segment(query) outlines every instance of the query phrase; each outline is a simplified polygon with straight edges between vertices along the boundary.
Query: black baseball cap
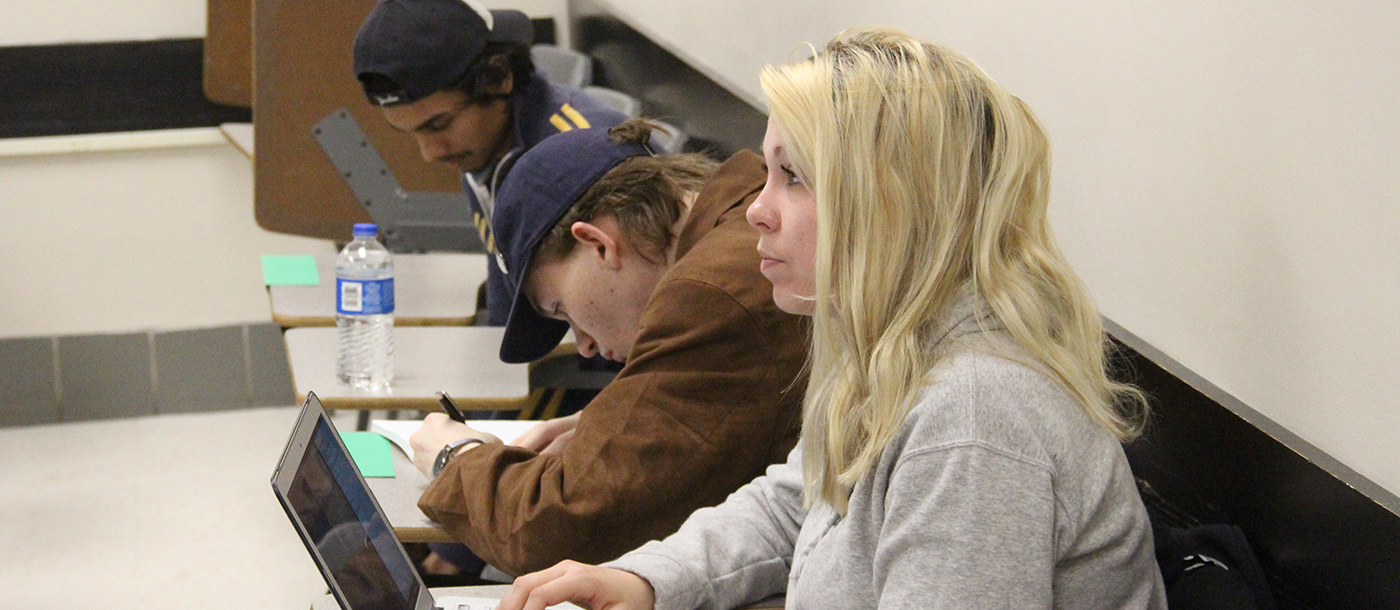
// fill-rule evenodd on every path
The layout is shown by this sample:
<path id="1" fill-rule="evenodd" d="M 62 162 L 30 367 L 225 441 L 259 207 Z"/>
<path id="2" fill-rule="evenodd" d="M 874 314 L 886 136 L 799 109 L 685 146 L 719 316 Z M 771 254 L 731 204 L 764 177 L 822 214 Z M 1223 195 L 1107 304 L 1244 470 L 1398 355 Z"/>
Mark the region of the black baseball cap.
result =
<path id="1" fill-rule="evenodd" d="M 496 262 L 504 272 L 513 300 L 500 351 L 500 359 L 509 363 L 531 362 L 545 355 L 558 345 L 569 329 L 569 324 L 538 314 L 524 292 L 523 286 L 535 249 L 585 192 L 612 169 L 630 157 L 653 154 L 646 146 L 633 143 L 614 144 L 608 137 L 608 129 L 574 129 L 548 137 L 521 156 L 498 189 L 492 217 L 492 229 L 498 253 Z"/>
<path id="2" fill-rule="evenodd" d="M 533 25 L 524 13 L 514 10 L 487 10 L 476 0 L 379 0 L 366 18 L 358 32 L 354 44 L 354 69 L 371 103 L 382 106 L 413 102 L 459 83 L 478 60 L 488 42 L 508 42 L 529 45 L 533 40 Z M 393 87 L 369 86 L 368 75 L 380 75 Z"/>

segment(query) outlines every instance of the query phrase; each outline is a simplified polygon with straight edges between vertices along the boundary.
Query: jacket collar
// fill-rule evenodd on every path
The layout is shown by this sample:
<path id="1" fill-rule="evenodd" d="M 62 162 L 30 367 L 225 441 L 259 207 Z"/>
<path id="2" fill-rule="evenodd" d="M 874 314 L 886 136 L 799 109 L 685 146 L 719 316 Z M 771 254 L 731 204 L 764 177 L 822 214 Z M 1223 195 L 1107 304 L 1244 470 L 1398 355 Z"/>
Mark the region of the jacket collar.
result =
<path id="1" fill-rule="evenodd" d="M 687 219 L 677 237 L 675 258 L 679 259 L 713 228 L 719 225 L 730 210 L 747 205 L 755 194 L 763 188 L 766 177 L 762 169 L 763 161 L 755 152 L 745 149 L 733 155 L 721 165 L 703 187 L 693 203 Z"/>

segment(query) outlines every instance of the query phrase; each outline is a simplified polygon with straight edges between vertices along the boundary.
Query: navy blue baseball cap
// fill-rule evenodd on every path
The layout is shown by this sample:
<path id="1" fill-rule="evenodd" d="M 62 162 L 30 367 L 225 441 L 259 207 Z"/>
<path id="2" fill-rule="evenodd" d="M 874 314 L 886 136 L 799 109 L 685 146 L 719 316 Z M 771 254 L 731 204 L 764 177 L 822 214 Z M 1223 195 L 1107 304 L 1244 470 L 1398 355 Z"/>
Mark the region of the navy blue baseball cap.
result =
<path id="1" fill-rule="evenodd" d="M 496 262 L 504 272 L 513 300 L 500 351 L 500 359 L 512 363 L 531 362 L 547 354 L 558 345 L 569 329 L 566 322 L 545 317 L 536 311 L 522 289 L 535 249 L 586 191 L 610 171 L 628 158 L 653 154 L 646 146 L 633 143 L 616 144 L 610 140 L 606 129 L 576 129 L 548 137 L 520 157 L 498 189 L 491 223 L 498 253 Z"/>
<path id="2" fill-rule="evenodd" d="M 533 25 L 524 13 L 514 10 L 487 10 L 476 0 L 379 0 L 366 18 L 358 32 L 353 47 L 355 73 L 360 80 L 371 103 L 382 106 L 413 102 L 459 83 L 481 56 L 488 42 L 509 42 L 529 45 L 533 40 Z M 384 77 L 391 86 L 384 88 L 382 79 L 371 89 L 369 75 Z"/>

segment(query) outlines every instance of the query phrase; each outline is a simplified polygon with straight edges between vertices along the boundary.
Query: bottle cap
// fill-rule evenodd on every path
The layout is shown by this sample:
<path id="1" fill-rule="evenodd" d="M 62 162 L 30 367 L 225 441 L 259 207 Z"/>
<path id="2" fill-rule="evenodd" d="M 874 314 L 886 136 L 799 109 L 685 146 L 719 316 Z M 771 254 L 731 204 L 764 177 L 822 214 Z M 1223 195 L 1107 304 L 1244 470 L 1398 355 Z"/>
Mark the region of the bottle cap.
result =
<path id="1" fill-rule="evenodd" d="M 377 236 L 377 225 L 374 223 L 355 223 L 353 229 L 353 237 L 373 237 Z"/>

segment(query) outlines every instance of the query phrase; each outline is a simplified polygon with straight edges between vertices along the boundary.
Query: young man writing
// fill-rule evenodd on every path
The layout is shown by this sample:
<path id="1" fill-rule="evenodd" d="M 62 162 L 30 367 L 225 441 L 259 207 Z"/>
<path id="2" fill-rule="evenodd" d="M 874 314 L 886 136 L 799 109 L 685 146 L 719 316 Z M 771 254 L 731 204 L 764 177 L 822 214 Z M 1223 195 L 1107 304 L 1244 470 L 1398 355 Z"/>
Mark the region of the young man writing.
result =
<path id="1" fill-rule="evenodd" d="M 745 150 L 721 165 L 698 155 L 653 156 L 646 146 L 650 128 L 642 121 L 629 121 L 612 130 L 576 130 L 547 139 L 521 157 L 500 190 L 493 222 L 513 300 L 500 357 L 522 363 L 546 354 L 572 328 L 581 354 L 626 361 L 621 373 L 580 414 L 541 424 L 538 433 L 511 446 L 435 413 L 412 438 L 420 469 L 435 477 L 418 506 L 491 565 L 516 574 L 545 567 L 563 559 L 605 560 L 672 532 L 694 509 L 715 504 L 786 455 L 795 442 L 802 394 L 806 328 L 799 317 L 780 311 L 773 303 L 771 286 L 759 272 L 758 235 L 743 216 L 766 179 L 759 156 Z"/>

